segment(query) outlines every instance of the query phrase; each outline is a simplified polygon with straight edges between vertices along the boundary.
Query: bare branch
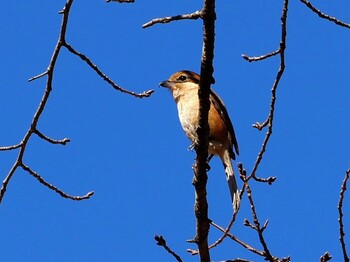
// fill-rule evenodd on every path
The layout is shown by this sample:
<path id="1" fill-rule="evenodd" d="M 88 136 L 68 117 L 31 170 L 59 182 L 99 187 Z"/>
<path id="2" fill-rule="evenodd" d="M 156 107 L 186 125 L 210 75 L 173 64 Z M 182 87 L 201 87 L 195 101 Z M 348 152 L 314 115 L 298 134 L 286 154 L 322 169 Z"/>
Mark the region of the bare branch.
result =
<path id="1" fill-rule="evenodd" d="M 122 88 L 111 80 L 108 76 L 101 71 L 88 57 L 81 53 L 75 50 L 72 46 L 67 43 L 64 43 L 64 46 L 73 54 L 77 56 L 87 63 L 100 77 L 108 83 L 115 89 L 124 93 L 126 93 L 134 96 L 139 98 L 148 97 L 155 91 L 153 90 L 149 90 L 139 94 Z"/>
<path id="2" fill-rule="evenodd" d="M 166 251 L 172 255 L 178 262 L 182 262 L 182 260 L 180 256 L 179 256 L 167 246 L 166 241 L 161 234 L 160 236 L 156 235 L 155 235 L 154 239 L 155 239 L 157 243 L 156 244 L 163 247 Z"/>
<path id="3" fill-rule="evenodd" d="M 216 228 L 223 232 L 224 233 L 233 240 L 238 243 L 245 248 L 250 251 L 256 254 L 264 257 L 266 256 L 264 251 L 261 251 L 256 249 L 252 247 L 248 244 L 239 239 L 235 236 L 227 232 L 228 231 L 218 225 L 212 221 L 211 224 L 212 225 Z"/>
<path id="4" fill-rule="evenodd" d="M 202 12 L 200 11 L 196 11 L 196 12 L 188 14 L 179 15 L 175 16 L 170 16 L 162 18 L 156 18 L 142 25 L 142 28 L 146 28 L 155 25 L 153 24 L 164 23 L 162 24 L 168 23 L 174 21 L 180 20 L 189 19 L 195 20 L 201 18 L 202 14 Z"/>
<path id="5" fill-rule="evenodd" d="M 38 130 L 37 129 L 33 132 L 36 134 L 42 139 L 48 141 L 49 143 L 56 144 L 66 145 L 66 144 L 71 141 L 70 140 L 69 138 L 65 138 L 61 140 L 55 140 L 43 134 Z"/>
<path id="6" fill-rule="evenodd" d="M 0 147 L 0 151 L 7 151 L 16 149 L 21 147 L 22 146 L 22 142 L 20 143 L 15 145 Z"/>
<path id="7" fill-rule="evenodd" d="M 13 175 L 17 169 L 19 165 L 18 159 L 12 167 L 9 172 L 5 179 L 3 180 L 1 189 L 0 190 L 0 204 L 1 204 L 3 197 L 6 192 L 7 188 L 7 186 Z"/>
<path id="8" fill-rule="evenodd" d="M 123 89 L 117 85 L 98 69 L 99 68 L 90 61 L 86 56 L 74 50 L 71 46 L 66 43 L 66 33 L 70 9 L 74 0 L 66 0 L 66 3 L 63 9 L 58 13 L 63 15 L 58 39 L 55 47 L 53 51 L 52 56 L 46 71 L 29 79 L 29 82 L 33 81 L 42 77 L 47 76 L 46 86 L 41 100 L 33 117 L 30 127 L 19 144 L 5 147 L 0 147 L 0 151 L 12 150 L 15 149 L 20 148 L 18 156 L 14 164 L 2 184 L 0 191 L 0 204 L 2 201 L 8 184 L 16 169 L 20 166 L 25 167 L 22 163 L 22 161 L 28 142 L 33 134 L 37 134 L 40 138 L 53 144 L 60 144 L 64 145 L 71 140 L 67 138 L 60 140 L 55 140 L 41 133 L 37 128 L 38 123 L 46 105 L 52 90 L 52 85 L 55 66 L 62 47 L 66 47 L 71 52 L 79 57 L 90 65 L 94 70 L 99 75 L 116 89 L 120 91 L 140 98 L 145 97 L 149 97 L 155 90 L 149 90 L 139 94 Z M 72 197 L 68 195 L 49 184 L 46 185 L 60 194 L 61 196 L 77 200 L 89 198 L 92 194 L 91 192 L 82 197 Z M 46 183 L 40 176 L 36 178 L 44 184 Z M 129 0 L 116 0 L 119 2 L 134 2 Z M 31 175 L 36 175 L 32 171 Z"/>
<path id="9" fill-rule="evenodd" d="M 50 184 L 44 180 L 41 176 L 32 170 L 26 165 L 22 163 L 20 166 L 31 175 L 36 178 L 39 182 L 50 189 L 54 191 L 63 197 L 66 198 L 73 200 L 79 201 L 81 200 L 88 199 L 95 193 L 93 192 L 89 192 L 83 196 L 72 196 L 64 192 L 51 184 Z"/>
<path id="10" fill-rule="evenodd" d="M 251 189 L 249 185 L 249 181 L 247 179 L 245 183 L 245 184 L 247 192 L 247 196 L 250 204 L 253 218 L 254 225 L 250 224 L 250 222 L 249 221 L 247 225 L 248 225 L 252 228 L 257 231 L 259 238 L 261 244 L 262 244 L 264 251 L 264 255 L 267 261 L 273 262 L 275 261 L 269 250 L 263 235 L 263 230 L 260 225 L 260 224 L 255 207 L 254 201 L 253 200 L 252 193 Z"/>
<path id="11" fill-rule="evenodd" d="M 236 220 L 237 215 L 239 210 L 239 208 L 236 210 L 234 210 L 234 213 L 223 235 L 217 240 L 212 244 L 209 247 L 209 249 L 215 248 L 217 246 L 228 236 L 229 236 L 229 232 L 231 229 L 231 228 Z M 243 169 L 242 164 L 243 163 L 239 163 L 238 166 L 238 170 L 241 178 L 246 177 L 246 171 Z M 190 254 L 195 255 L 199 254 L 199 250 L 189 249 L 187 249 L 187 252 L 192 253 Z M 242 199 L 242 197 L 245 191 L 245 185 L 243 185 L 241 190 L 240 191 L 240 199 Z"/>
<path id="12" fill-rule="evenodd" d="M 253 176 L 253 179 L 259 182 L 269 183 L 267 184 L 272 185 L 272 183 L 276 181 L 277 178 L 275 177 L 262 178 L 258 177 L 256 176 L 257 175 Z"/>
<path id="13" fill-rule="evenodd" d="M 29 79 L 28 82 L 30 82 L 40 78 L 48 74 L 48 70 L 44 72 Z"/>
<path id="14" fill-rule="evenodd" d="M 61 24 L 61 29 L 59 34 L 59 38 L 54 49 L 47 71 L 31 79 L 35 80 L 47 74 L 47 80 L 46 85 L 43 96 L 33 117 L 32 122 L 29 129 L 25 135 L 21 143 L 20 150 L 17 158 L 13 166 L 9 172 L 7 176 L 3 182 L 2 187 L 0 190 L 0 204 L 3 198 L 6 191 L 7 186 L 17 168 L 22 165 L 22 161 L 28 142 L 35 131 L 39 120 L 45 107 L 50 95 L 52 89 L 52 85 L 54 69 L 58 56 L 65 38 L 66 28 L 67 27 L 70 8 L 74 0 L 67 0 L 65 5 L 61 12 L 63 16 Z"/>
<path id="15" fill-rule="evenodd" d="M 332 17 L 328 15 L 323 13 L 318 9 L 312 5 L 309 1 L 305 0 L 299 0 L 315 13 L 320 17 L 324 19 L 328 20 L 340 26 L 345 27 L 350 29 L 350 24 L 345 23 L 341 21 L 334 17 Z"/>
<path id="16" fill-rule="evenodd" d="M 280 49 L 277 50 L 264 55 L 256 57 L 249 57 L 248 55 L 242 54 L 242 57 L 249 62 L 253 62 L 263 60 L 276 55 L 280 53 Z"/>
<path id="17" fill-rule="evenodd" d="M 284 0 L 283 8 L 281 18 L 281 38 L 279 51 L 280 59 L 280 65 L 273 85 L 271 90 L 271 94 L 270 111 L 268 117 L 263 124 L 257 123 L 253 126 L 261 130 L 268 125 L 268 129 L 260 151 L 258 155 L 250 176 L 249 178 L 254 177 L 266 150 L 266 148 L 272 134 L 273 128 L 273 123 L 275 108 L 276 98 L 276 94 L 278 86 L 284 72 L 285 66 L 285 56 L 286 42 L 287 28 L 286 30 L 287 22 L 288 4 L 288 0 Z"/>
<path id="18" fill-rule="evenodd" d="M 327 252 L 325 252 L 325 254 L 321 256 L 320 261 L 321 262 L 326 262 L 331 260 L 332 258 L 332 256 Z"/>
<path id="19" fill-rule="evenodd" d="M 342 249 L 344 260 L 345 262 L 349 262 L 349 258 L 347 254 L 346 246 L 344 238 L 345 236 L 343 220 L 343 203 L 345 195 L 345 191 L 347 190 L 347 183 L 350 176 L 350 170 L 349 168 L 346 172 L 346 174 L 341 187 L 340 196 L 338 204 L 339 219 L 338 217 L 339 225 L 339 227 L 340 241 Z"/>
<path id="20" fill-rule="evenodd" d="M 209 97 L 210 91 L 210 86 L 213 78 L 212 75 L 214 70 L 213 66 L 214 52 L 215 28 L 216 13 L 215 12 L 215 0 L 204 0 L 204 3 L 202 11 L 203 27 L 203 43 L 199 87 L 198 93 L 199 105 L 198 126 L 196 130 L 198 139 L 198 143 L 195 148 L 196 152 L 196 158 L 194 166 L 194 173 L 193 184 L 195 187 L 195 215 L 197 220 L 196 235 L 193 241 L 197 244 L 201 261 L 210 261 L 210 254 L 208 246 L 209 223 L 208 214 L 208 207 L 206 186 L 208 177 L 207 176 L 207 166 L 209 139 L 209 131 L 208 116 L 210 105 Z"/>

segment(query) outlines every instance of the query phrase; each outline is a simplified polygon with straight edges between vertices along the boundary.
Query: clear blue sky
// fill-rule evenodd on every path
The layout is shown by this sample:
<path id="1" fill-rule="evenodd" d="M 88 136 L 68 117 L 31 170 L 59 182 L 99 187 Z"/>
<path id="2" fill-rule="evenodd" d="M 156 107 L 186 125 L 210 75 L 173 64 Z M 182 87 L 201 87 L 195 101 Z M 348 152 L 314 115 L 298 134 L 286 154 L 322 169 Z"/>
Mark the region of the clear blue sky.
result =
<path id="1" fill-rule="evenodd" d="M 181 68 L 199 72 L 202 40 L 202 21 L 183 21 L 142 29 L 141 25 L 153 18 L 192 12 L 201 8 L 202 1 L 170 0 L 138 1 L 134 4 L 107 4 L 102 1 L 74 1 L 67 33 L 67 42 L 85 54 L 119 85 L 137 92 L 155 88 L 152 97 L 141 100 L 115 91 L 102 80 L 82 61 L 64 50 L 58 60 L 51 97 L 38 126 L 42 132 L 56 139 L 68 137 L 72 140 L 67 146 L 51 145 L 34 137 L 30 142 L 23 161 L 50 182 L 72 195 L 95 191 L 95 195 L 89 200 L 75 202 L 64 199 L 41 185 L 32 177 L 20 170 L 13 176 L 0 208 L 0 261 L 175 261 L 153 241 L 154 234 L 162 234 L 173 249 L 186 261 L 198 261 L 198 257 L 189 256 L 185 250 L 196 246 L 185 242 L 195 235 L 195 220 L 193 212 L 194 194 L 191 167 L 195 154 L 187 150 L 189 143 L 179 124 L 175 105 L 168 91 L 157 87 L 159 82 Z M 319 18 L 298 1 L 291 1 L 289 10 L 285 74 L 278 88 L 274 132 L 258 174 L 263 177 L 274 176 L 279 177 L 273 186 L 253 182 L 252 186 L 259 218 L 270 222 L 265 234 L 271 253 L 280 257 L 291 256 L 294 261 L 316 261 L 328 250 L 337 262 L 342 259 L 339 241 L 337 204 L 341 182 L 350 164 L 349 115 L 350 83 L 349 64 L 350 31 Z M 265 134 L 250 127 L 253 123 L 265 120 L 269 109 L 270 91 L 279 63 L 278 57 L 257 63 L 248 63 L 241 58 L 241 54 L 260 55 L 277 49 L 280 41 L 280 18 L 282 1 L 217 1 L 217 13 L 214 88 L 224 100 L 234 124 L 241 152 L 238 159 L 250 172 Z M 1 124 L 0 145 L 18 144 L 27 130 L 45 87 L 45 77 L 28 84 L 28 78 L 45 71 L 56 43 L 61 22 L 58 12 L 66 1 L 4 1 L 0 10 L 1 56 L 0 106 Z M 227 185 L 221 163 L 214 158 L 209 174 L 208 193 L 210 218 L 224 227 L 230 219 L 232 212 Z M 260 250 L 257 235 L 242 224 L 245 218 L 252 220 L 248 201 L 245 197 L 232 233 Z M 229 240 L 225 240 L 223 244 L 212 251 L 212 260 L 240 258 L 263 261 Z M 350 2 L 341 0 L 325 3 L 314 1 L 324 12 L 350 23 Z M 17 151 L 0 152 L 0 176 L 3 181 L 17 155 Z M 349 194 L 345 201 L 345 230 L 350 233 Z M 210 243 L 222 235 L 211 228 Z"/>

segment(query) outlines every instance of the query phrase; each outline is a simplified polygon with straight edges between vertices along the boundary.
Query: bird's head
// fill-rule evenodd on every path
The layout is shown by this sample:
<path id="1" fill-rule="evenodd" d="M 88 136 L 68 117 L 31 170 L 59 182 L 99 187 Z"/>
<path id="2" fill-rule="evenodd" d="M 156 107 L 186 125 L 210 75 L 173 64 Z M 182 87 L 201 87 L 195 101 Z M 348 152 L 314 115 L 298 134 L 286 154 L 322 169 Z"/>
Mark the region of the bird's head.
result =
<path id="1" fill-rule="evenodd" d="M 168 88 L 172 91 L 177 90 L 184 90 L 184 91 L 188 89 L 198 88 L 200 77 L 199 75 L 191 71 L 187 70 L 182 70 L 171 75 L 169 79 L 161 82 L 159 85 L 163 87 Z"/>

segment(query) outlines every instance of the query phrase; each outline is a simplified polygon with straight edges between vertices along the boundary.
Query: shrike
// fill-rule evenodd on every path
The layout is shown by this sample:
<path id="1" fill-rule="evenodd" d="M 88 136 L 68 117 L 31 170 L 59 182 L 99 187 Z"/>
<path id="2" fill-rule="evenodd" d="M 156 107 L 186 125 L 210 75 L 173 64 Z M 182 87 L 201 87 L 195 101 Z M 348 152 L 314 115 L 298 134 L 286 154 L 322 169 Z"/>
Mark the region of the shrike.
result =
<path id="1" fill-rule="evenodd" d="M 239 149 L 234 130 L 226 108 L 223 102 L 217 94 L 211 89 L 209 98 L 210 102 L 210 107 L 208 115 L 209 133 L 209 149 L 208 147 L 209 160 L 215 155 L 219 156 L 224 166 L 227 179 L 231 195 L 232 203 L 234 210 L 239 209 L 240 200 L 240 196 L 235 177 L 231 159 L 235 159 L 234 149 L 237 155 L 239 154 Z M 198 127 L 199 105 L 199 100 L 198 95 L 200 76 L 192 71 L 183 70 L 175 73 L 167 80 L 160 83 L 160 86 L 166 87 L 170 90 L 177 105 L 179 119 L 184 131 L 194 147 L 198 142 L 196 130 Z"/>

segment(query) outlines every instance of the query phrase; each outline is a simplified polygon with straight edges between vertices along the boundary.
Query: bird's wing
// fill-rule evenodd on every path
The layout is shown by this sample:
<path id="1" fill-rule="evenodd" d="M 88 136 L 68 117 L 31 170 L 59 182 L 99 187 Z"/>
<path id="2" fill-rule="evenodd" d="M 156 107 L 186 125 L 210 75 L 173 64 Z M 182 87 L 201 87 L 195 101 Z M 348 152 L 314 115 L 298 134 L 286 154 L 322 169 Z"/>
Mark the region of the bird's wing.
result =
<path id="1" fill-rule="evenodd" d="M 223 102 L 219 96 L 211 89 L 210 96 L 210 100 L 214 106 L 215 108 L 219 113 L 226 126 L 230 136 L 231 142 L 231 143 L 234 147 L 237 154 L 238 156 L 239 154 L 239 149 L 237 140 L 235 134 L 233 126 L 229 116 L 226 108 Z M 231 157 L 234 158 L 234 155 Z"/>

